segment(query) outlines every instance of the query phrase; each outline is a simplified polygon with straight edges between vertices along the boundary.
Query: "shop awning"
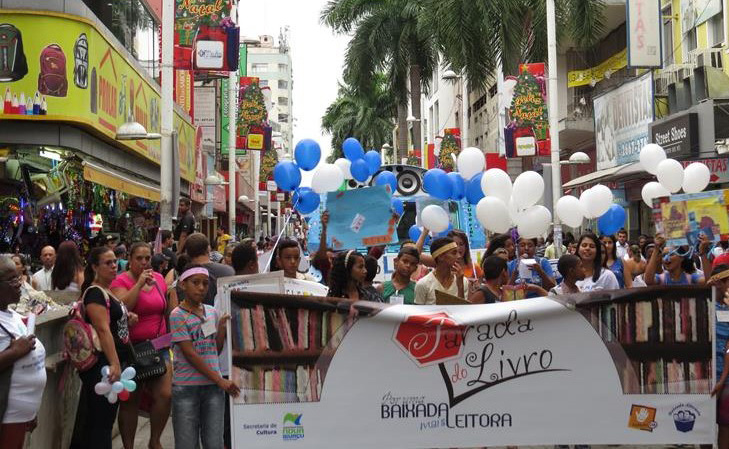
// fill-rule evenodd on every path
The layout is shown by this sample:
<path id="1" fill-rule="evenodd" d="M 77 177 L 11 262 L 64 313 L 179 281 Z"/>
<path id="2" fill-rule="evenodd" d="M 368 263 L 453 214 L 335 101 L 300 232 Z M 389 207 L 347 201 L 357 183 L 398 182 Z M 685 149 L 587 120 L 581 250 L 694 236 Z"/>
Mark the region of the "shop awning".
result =
<path id="1" fill-rule="evenodd" d="M 142 182 L 131 179 L 111 169 L 103 167 L 87 161 L 83 161 L 84 171 L 84 177 L 87 181 L 102 185 L 108 188 L 120 191 L 135 197 L 142 198 L 152 201 L 159 202 L 161 197 L 159 188 L 150 185 Z"/>
<path id="2" fill-rule="evenodd" d="M 582 186 L 582 185 L 629 175 L 637 173 L 646 172 L 638 161 L 632 163 L 626 164 L 597 171 L 580 177 L 563 184 L 563 188 L 572 188 Z"/>

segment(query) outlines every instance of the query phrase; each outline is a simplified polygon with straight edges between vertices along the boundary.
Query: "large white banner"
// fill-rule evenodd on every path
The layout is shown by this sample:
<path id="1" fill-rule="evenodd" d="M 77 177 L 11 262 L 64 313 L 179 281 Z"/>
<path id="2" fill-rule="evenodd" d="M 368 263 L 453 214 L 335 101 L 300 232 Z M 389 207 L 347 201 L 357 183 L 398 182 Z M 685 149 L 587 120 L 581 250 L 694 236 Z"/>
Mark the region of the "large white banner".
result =
<path id="1" fill-rule="evenodd" d="M 636 161 L 643 146 L 649 142 L 649 126 L 654 117 L 653 82 L 652 73 L 648 72 L 639 78 L 626 83 L 600 96 L 594 98 L 594 107 L 597 159 L 597 168 L 600 170 Z"/>
<path id="2" fill-rule="evenodd" d="M 662 66 L 661 25 L 661 13 L 660 2 L 653 0 L 628 0 L 626 4 L 628 21 L 628 67 L 636 67 L 657 68 Z"/>
<path id="3" fill-rule="evenodd" d="M 658 298 L 617 303 L 604 303 L 579 311 L 554 299 L 540 298 L 489 305 L 449 306 L 388 306 L 372 317 L 355 319 L 346 305 L 317 302 L 310 308 L 291 309 L 291 297 L 270 298 L 255 306 L 233 295 L 232 312 L 242 317 L 240 334 L 232 332 L 233 379 L 242 385 L 241 396 L 231 403 L 233 440 L 235 448 L 326 447 L 417 448 L 477 447 L 499 445 L 592 444 L 708 444 L 714 442 L 715 404 L 709 395 L 711 370 L 710 302 L 706 297 Z"/>

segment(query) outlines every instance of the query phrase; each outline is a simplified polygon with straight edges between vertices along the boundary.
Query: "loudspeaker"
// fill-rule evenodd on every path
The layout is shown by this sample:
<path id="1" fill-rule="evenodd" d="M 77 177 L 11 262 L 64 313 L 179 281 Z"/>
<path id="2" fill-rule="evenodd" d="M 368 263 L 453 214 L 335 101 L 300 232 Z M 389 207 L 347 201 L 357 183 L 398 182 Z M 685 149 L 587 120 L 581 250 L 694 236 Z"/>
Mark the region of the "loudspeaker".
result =
<path id="1" fill-rule="evenodd" d="M 426 194 L 422 189 L 422 179 L 426 170 L 420 167 L 405 165 L 387 165 L 382 167 L 380 171 L 375 174 L 370 180 L 369 185 L 374 185 L 374 180 L 377 175 L 384 171 L 390 171 L 396 175 L 397 181 L 396 193 L 402 196 L 407 197 L 419 194 Z"/>

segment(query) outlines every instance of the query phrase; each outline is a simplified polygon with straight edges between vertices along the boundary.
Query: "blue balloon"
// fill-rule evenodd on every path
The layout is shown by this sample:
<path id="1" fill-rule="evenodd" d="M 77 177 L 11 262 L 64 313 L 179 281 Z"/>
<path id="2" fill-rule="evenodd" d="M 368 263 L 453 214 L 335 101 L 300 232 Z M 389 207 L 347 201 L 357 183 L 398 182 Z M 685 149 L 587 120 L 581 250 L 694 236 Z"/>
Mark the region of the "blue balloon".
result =
<path id="1" fill-rule="evenodd" d="M 308 171 L 314 169 L 319 163 L 321 156 L 321 150 L 319 144 L 312 139 L 303 139 L 296 144 L 295 151 L 295 161 L 302 170 Z"/>
<path id="2" fill-rule="evenodd" d="M 429 195 L 442 200 L 446 200 L 450 199 L 453 191 L 453 187 L 451 179 L 448 176 L 445 171 L 435 168 L 436 169 L 431 169 L 426 172 L 423 178 L 423 188 Z"/>
<path id="3" fill-rule="evenodd" d="M 370 150 L 364 154 L 364 159 L 367 164 L 369 171 L 369 175 L 374 175 L 380 168 L 382 163 L 380 155 L 376 150 Z"/>
<path id="4" fill-rule="evenodd" d="M 404 206 L 402 200 L 398 198 L 394 197 L 391 200 L 391 206 L 392 208 L 398 215 L 402 215 L 404 210 Z"/>
<path id="5" fill-rule="evenodd" d="M 366 163 L 363 158 L 362 159 L 354 160 L 351 164 L 350 168 L 350 172 L 353 178 L 359 182 L 365 182 L 370 175 L 369 170 Z"/>
<path id="6" fill-rule="evenodd" d="M 465 182 L 463 178 L 460 174 L 455 172 L 452 172 L 447 175 L 450 179 L 452 183 L 452 193 L 451 198 L 455 200 L 460 200 L 464 198 L 465 194 Z"/>
<path id="7" fill-rule="evenodd" d="M 470 204 L 475 205 L 485 196 L 481 188 L 481 179 L 483 176 L 483 172 L 480 172 L 468 181 L 466 185 L 466 190 L 465 194 L 466 198 Z"/>
<path id="8" fill-rule="evenodd" d="M 275 181 L 279 189 L 286 191 L 292 191 L 300 185 L 302 177 L 301 178 L 301 173 L 297 165 L 290 161 L 281 161 L 276 164 L 273 171 Z"/>
<path id="9" fill-rule="evenodd" d="M 390 185 L 391 189 L 391 193 L 395 193 L 397 186 L 397 178 L 392 172 L 388 171 L 384 171 L 380 173 L 375 177 L 375 185 Z"/>
<path id="10" fill-rule="evenodd" d="M 353 162 L 359 159 L 363 159 L 364 155 L 364 151 L 362 146 L 360 142 L 355 138 L 350 137 L 345 140 L 342 145 L 344 155 L 348 159 Z"/>
<path id="11" fill-rule="evenodd" d="M 314 211 L 319 207 L 320 201 L 320 196 L 309 187 L 300 187 L 295 190 L 292 196 L 292 203 L 297 211 L 303 214 L 308 214 Z"/>
<path id="12" fill-rule="evenodd" d="M 410 239 L 416 242 L 419 238 L 422 232 L 422 231 L 417 225 L 413 224 L 409 229 L 408 231 L 408 235 Z"/>
<path id="13" fill-rule="evenodd" d="M 608 235 L 612 235 L 619 231 L 624 225 L 626 214 L 624 208 L 617 204 L 612 204 L 607 212 L 598 218 L 598 228 L 601 234 Z"/>

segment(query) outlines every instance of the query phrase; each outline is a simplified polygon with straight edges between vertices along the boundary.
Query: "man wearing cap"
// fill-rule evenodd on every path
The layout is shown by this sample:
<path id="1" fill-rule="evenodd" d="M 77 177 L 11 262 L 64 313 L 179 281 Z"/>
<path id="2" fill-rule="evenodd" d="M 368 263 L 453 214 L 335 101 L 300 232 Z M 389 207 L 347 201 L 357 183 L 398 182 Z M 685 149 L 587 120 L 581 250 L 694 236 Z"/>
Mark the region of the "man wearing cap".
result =
<path id="1" fill-rule="evenodd" d="M 187 198 L 180 198 L 178 209 L 178 221 L 174 231 L 174 236 L 177 243 L 177 254 L 179 255 L 183 253 L 185 242 L 188 236 L 195 232 L 195 219 L 190 209 L 191 201 Z"/>

